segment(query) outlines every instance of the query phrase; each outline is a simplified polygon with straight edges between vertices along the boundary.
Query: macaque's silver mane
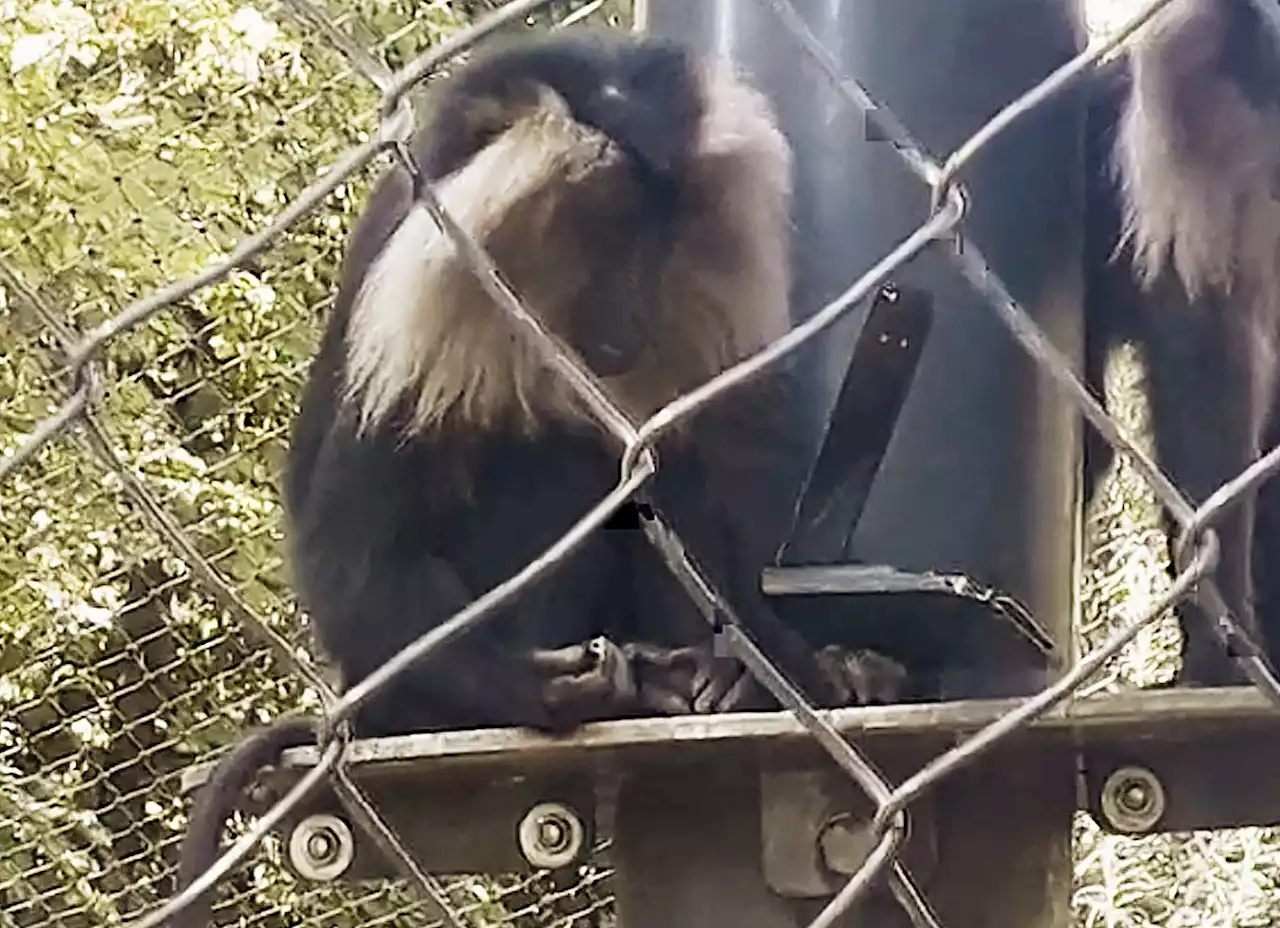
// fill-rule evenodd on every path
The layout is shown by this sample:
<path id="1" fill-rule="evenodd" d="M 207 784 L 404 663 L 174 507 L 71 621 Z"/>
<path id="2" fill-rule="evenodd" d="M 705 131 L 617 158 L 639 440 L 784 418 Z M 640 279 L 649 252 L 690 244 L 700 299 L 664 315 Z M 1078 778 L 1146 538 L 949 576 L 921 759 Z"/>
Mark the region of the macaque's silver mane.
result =
<path id="1" fill-rule="evenodd" d="M 1248 300 L 1270 339 L 1280 315 L 1280 205 L 1272 195 L 1280 167 L 1280 106 L 1259 107 L 1221 66 L 1229 16 L 1239 0 L 1174 0 L 1140 33 L 1130 51 L 1132 89 L 1117 135 L 1115 162 L 1122 188 L 1127 239 L 1133 243 L 1135 265 L 1147 283 L 1170 266 L 1193 297 L 1212 289 Z M 1252 88 L 1271 94 L 1280 88 Z"/>
<path id="2" fill-rule="evenodd" d="M 639 419 L 785 332 L 789 326 L 790 149 L 764 96 L 740 81 L 726 62 L 700 64 L 704 108 L 694 155 L 680 186 L 682 210 L 674 222 L 642 232 L 655 242 L 636 242 L 639 258 L 590 252 L 590 236 L 573 227 L 573 216 L 598 215 L 613 202 L 633 203 L 641 189 L 619 163 L 622 155 L 596 131 L 573 120 L 560 97 L 545 89 L 541 104 L 435 187 L 445 207 L 488 251 L 522 300 L 565 339 L 563 314 L 591 288 L 590 267 L 635 275 L 652 304 L 639 307 L 652 340 L 632 369 L 603 383 L 629 413 Z M 421 433 L 450 421 L 481 428 L 511 425 L 531 431 L 548 418 L 579 418 L 587 414 L 562 378 L 546 367 L 535 347 L 487 295 L 421 205 L 414 206 L 369 270 L 353 307 L 347 335 L 346 398 L 364 429 L 379 426 L 406 409 L 406 433 Z M 622 308 L 600 301 L 601 325 Z"/>

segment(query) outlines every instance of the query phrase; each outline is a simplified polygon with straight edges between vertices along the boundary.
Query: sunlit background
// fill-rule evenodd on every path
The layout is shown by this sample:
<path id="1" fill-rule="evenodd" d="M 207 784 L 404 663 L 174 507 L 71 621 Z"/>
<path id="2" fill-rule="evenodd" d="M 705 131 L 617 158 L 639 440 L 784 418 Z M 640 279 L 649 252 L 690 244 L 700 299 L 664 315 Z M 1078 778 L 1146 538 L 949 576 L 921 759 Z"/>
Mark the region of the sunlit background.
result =
<path id="1" fill-rule="evenodd" d="M 1111 928 L 1154 925 L 1217 928 L 1280 925 L 1280 851 L 1276 829 L 1256 828 L 1126 839 L 1102 834 L 1083 813 L 1077 823 L 1075 910 L 1078 924 Z M 1085 604 L 1081 632 L 1085 642 L 1097 644 L 1110 628 L 1142 613 L 1168 584 L 1166 573 L 1168 558 L 1154 497 L 1132 470 L 1121 463 L 1115 470 L 1089 516 L 1089 550 L 1084 587 Z M 1175 622 L 1166 620 L 1139 639 L 1110 669 L 1100 688 L 1150 684 L 1173 673 L 1179 634 Z M 1146 429 L 1148 412 L 1142 393 L 1142 367 L 1134 352 L 1123 349 L 1110 361 L 1107 380 L 1108 404 L 1125 426 L 1141 434 Z M 1095 37 L 1116 27 L 1139 7 L 1139 0 L 1085 0 L 1088 24 Z"/>

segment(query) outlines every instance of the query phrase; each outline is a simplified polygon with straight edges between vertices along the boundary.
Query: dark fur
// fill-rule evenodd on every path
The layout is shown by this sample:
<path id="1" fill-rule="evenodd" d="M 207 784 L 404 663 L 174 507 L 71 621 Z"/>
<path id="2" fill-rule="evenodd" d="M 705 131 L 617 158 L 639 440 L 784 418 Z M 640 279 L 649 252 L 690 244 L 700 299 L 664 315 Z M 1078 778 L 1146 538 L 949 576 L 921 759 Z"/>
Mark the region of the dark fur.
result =
<path id="1" fill-rule="evenodd" d="M 1249 0 L 1175 0 L 1137 39 L 1129 54 L 1104 71 L 1088 127 L 1089 209 L 1087 244 L 1090 379 L 1099 390 L 1107 350 L 1122 339 L 1138 343 L 1146 359 L 1157 457 L 1174 481 L 1197 505 L 1259 456 L 1276 400 L 1276 341 L 1280 324 L 1280 205 L 1273 195 L 1280 161 L 1280 45 Z M 1280 639 L 1280 615 L 1255 612 L 1255 499 L 1246 497 L 1216 527 L 1222 551 L 1217 580 L 1227 604 L 1245 629 L 1260 635 L 1274 662 Z M 1207 685 L 1241 682 L 1240 673 L 1214 638 L 1197 606 L 1183 604 L 1184 683 Z M 1110 449 L 1092 435 L 1088 459 L 1092 487 L 1111 457 Z"/>
<path id="2" fill-rule="evenodd" d="M 652 40 L 560 35 L 485 57 L 442 84 L 431 120 L 411 145 L 416 159 L 533 310 L 584 358 L 637 421 L 787 329 L 789 163 L 782 136 L 738 139 L 761 128 L 750 100 L 717 84 L 718 103 L 707 96 L 707 72 L 678 47 Z M 427 284 L 399 272 L 428 260 L 421 251 L 400 252 L 401 267 L 369 275 L 399 229 L 416 236 L 409 179 L 396 170 L 377 187 L 348 245 L 341 288 L 302 400 L 284 483 L 297 584 L 321 643 L 339 664 L 346 686 L 358 683 L 408 643 L 529 563 L 609 491 L 619 476 L 619 452 L 455 258 L 437 256 Z M 546 677 L 529 655 L 596 637 L 668 647 L 706 644 L 710 628 L 637 528 L 636 512 L 628 508 L 556 572 L 485 624 L 412 668 L 358 713 L 355 729 L 361 737 L 509 724 L 559 732 L 618 707 L 548 703 Z M 663 445 L 652 498 L 760 642 L 813 699 L 830 704 L 835 697 L 808 645 L 773 616 L 759 590 L 759 571 L 782 542 L 812 446 L 797 426 L 786 372 L 714 405 Z M 528 134 L 480 189 L 520 183 L 527 162 L 555 179 L 512 198 L 500 216 L 470 215 L 460 193 L 490 146 Z M 224 773 L 202 799 L 201 833 L 187 836 L 194 860 L 181 870 L 188 878 L 213 860 L 218 833 L 244 776 Z M 400 374 L 421 363 L 422 383 L 397 392 Z M 378 341 L 362 318 L 387 327 L 395 339 Z M 758 690 L 744 703 L 713 708 L 768 707 Z M 203 924 L 207 908 L 190 911 L 183 924 Z M 760 158 L 735 153 L 742 144 L 760 147 Z M 376 309 L 360 317 L 362 291 Z M 547 161 L 563 145 L 564 159 Z"/>
<path id="3" fill-rule="evenodd" d="M 284 719 L 244 739 L 222 758 L 195 797 L 180 855 L 176 876 L 176 885 L 178 892 L 190 885 L 214 863 L 218 856 L 221 836 L 235 800 L 251 785 L 262 768 L 278 763 L 283 752 L 289 748 L 311 743 L 314 739 L 314 720 L 292 717 Z M 209 891 L 169 921 L 170 928 L 196 928 L 208 923 L 214 893 Z"/>
<path id="4" fill-rule="evenodd" d="M 521 201 L 483 241 L 498 265 L 547 325 L 589 360 L 636 419 L 786 330 L 786 300 L 761 308 L 741 284 L 755 255 L 749 222 L 730 227 L 729 201 L 760 198 L 759 184 L 779 183 L 696 152 L 705 102 L 693 60 L 668 43 L 597 36 L 561 36 L 490 55 L 447 82 L 435 119 L 413 145 L 426 176 L 447 183 L 478 154 L 540 107 L 539 88 L 552 87 L 576 121 L 602 133 L 622 150 L 622 158 L 584 167 L 574 190 L 553 184 Z M 354 393 L 341 382 L 350 339 L 349 318 L 374 256 L 410 207 L 405 179 L 395 174 L 375 195 L 356 231 L 339 299 L 302 405 L 286 487 L 298 583 L 322 643 L 340 664 L 347 686 L 360 681 L 399 648 L 521 568 L 569 527 L 618 480 L 618 451 L 574 401 L 457 261 L 441 275 L 451 288 L 451 325 L 444 334 L 456 342 L 465 331 L 492 332 L 514 384 L 503 383 L 496 409 L 463 398 L 423 425 L 413 420 L 416 393 L 406 392 L 361 434 Z M 544 682 L 521 656 L 531 649 L 561 647 L 598 635 L 665 644 L 706 637 L 703 621 L 625 515 L 511 609 L 429 660 L 361 714 L 357 728 L 364 734 L 517 724 L 553 731 L 582 719 L 556 719 L 539 697 Z M 808 451 L 790 431 L 782 381 L 774 379 L 771 402 L 739 401 L 707 414 L 665 448 L 654 496 L 719 583 L 774 642 L 807 687 L 816 684 L 798 646 L 765 611 L 754 580 L 729 564 L 762 566 L 781 540 Z M 770 243 L 787 248 L 785 202 Z M 621 329 L 625 348 L 605 354 L 598 348 Z M 600 94 L 610 83 L 622 89 L 619 98 Z"/>

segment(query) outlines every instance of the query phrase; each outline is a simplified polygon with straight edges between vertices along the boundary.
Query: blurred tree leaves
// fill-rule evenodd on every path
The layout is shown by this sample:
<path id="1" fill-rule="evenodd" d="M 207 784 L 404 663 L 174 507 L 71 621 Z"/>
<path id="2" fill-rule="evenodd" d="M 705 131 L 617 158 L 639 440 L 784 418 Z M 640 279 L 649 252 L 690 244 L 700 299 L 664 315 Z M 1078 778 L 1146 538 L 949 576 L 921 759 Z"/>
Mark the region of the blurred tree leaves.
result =
<path id="1" fill-rule="evenodd" d="M 0 452 L 13 451 L 66 393 L 59 328 L 67 323 L 81 334 L 168 283 L 201 270 L 272 219 L 345 151 L 376 129 L 377 93 L 336 51 L 280 4 L 203 0 L 0 0 Z M 245 637 L 125 495 L 120 477 L 74 442 L 53 443 L 0 489 L 0 911 L 6 924 L 101 925 L 135 914 L 166 896 L 183 807 L 176 783 L 182 768 L 244 728 L 310 701 L 293 677 Z M 344 184 L 322 209 L 288 233 L 264 257 L 112 342 L 102 358 L 107 392 L 102 417 L 118 456 L 264 619 L 305 645 L 305 624 L 288 589 L 276 479 L 297 395 L 338 270 L 342 243 L 376 169 Z M 428 0 L 358 0 L 331 5 L 325 13 L 355 42 L 396 68 L 469 21 L 481 5 Z M 363 905 L 361 921 L 388 917 L 414 904 L 401 895 L 375 891 L 353 901 L 328 891 L 303 895 L 265 863 L 233 877 L 221 898 L 241 897 L 224 914 L 295 911 L 294 920 L 345 905 Z M 557 18 L 585 6 L 561 3 Z"/>

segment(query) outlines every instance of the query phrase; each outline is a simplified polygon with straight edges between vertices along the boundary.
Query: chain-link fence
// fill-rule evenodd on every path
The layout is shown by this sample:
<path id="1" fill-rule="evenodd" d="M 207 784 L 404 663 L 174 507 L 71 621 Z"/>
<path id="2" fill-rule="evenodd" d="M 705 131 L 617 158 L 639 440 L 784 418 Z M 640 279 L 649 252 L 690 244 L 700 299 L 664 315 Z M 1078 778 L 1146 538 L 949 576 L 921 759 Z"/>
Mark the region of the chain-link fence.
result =
<path id="1" fill-rule="evenodd" d="M 267 842 L 253 867 L 235 868 L 304 792 L 328 776 L 357 819 L 377 828 L 376 816 L 344 772 L 340 735 L 326 746 L 320 763 L 199 882 L 164 906 L 183 817 L 177 775 L 193 760 L 288 707 L 324 708 L 331 720 L 345 718 L 404 665 L 469 626 L 563 556 L 656 472 L 648 447 L 671 426 L 835 324 L 912 256 L 955 241 L 967 212 L 961 172 L 1006 127 L 1076 80 L 1170 0 L 1151 1 L 1133 21 L 1008 106 L 940 166 L 834 62 L 786 0 L 761 0 L 850 104 L 874 117 L 880 134 L 935 196 L 929 220 L 840 296 L 783 339 L 632 428 L 604 395 L 588 394 L 591 407 L 627 446 L 618 487 L 541 558 L 339 698 L 306 652 L 306 628 L 283 579 L 274 479 L 302 373 L 314 347 L 315 318 L 334 289 L 335 260 L 373 160 L 386 150 L 414 169 L 402 143 L 410 124 L 407 95 L 491 30 L 522 21 L 563 26 L 589 16 L 627 24 L 622 3 L 414 3 L 372 0 L 335 18 L 301 0 L 262 10 L 203 2 L 83 6 L 48 1 L 1 14 L 17 24 L 5 35 L 15 83 L 4 95 L 0 240 L 5 354 L 0 360 L 0 413 L 6 421 L 2 560 L 0 686 L 0 913 L 14 925 L 92 923 L 141 916 L 136 928 L 152 926 L 225 874 L 218 920 L 252 924 L 287 911 L 307 921 L 338 913 L 367 925 L 395 919 L 424 903 L 405 886 L 302 889 L 281 874 L 278 849 Z M 884 873 L 917 925 L 938 923 L 897 857 L 909 802 L 998 741 L 1067 697 L 1190 589 L 1213 600 L 1214 515 L 1280 467 L 1280 451 L 1271 452 L 1197 511 L 1101 408 L 987 266 L 976 242 L 948 251 L 1023 347 L 1146 479 L 1182 529 L 1183 568 L 1164 597 L 1046 690 L 892 789 L 730 622 L 726 642 L 878 805 L 878 848 L 814 924 L 827 925 Z M 586 867 L 577 881 L 469 879 L 442 887 L 400 853 L 410 880 L 462 923 L 561 924 L 608 919 L 607 867 Z M 422 198 L 494 297 L 523 325 L 518 297 L 506 290 L 481 250 L 452 223 L 424 184 Z M 660 522 L 646 526 L 678 575 L 693 577 Z M 552 364 L 580 388 L 591 382 L 548 343 Z M 1280 692 L 1262 660 L 1251 661 L 1250 675 L 1275 699 Z M 726 611 L 714 590 L 689 583 L 704 609 Z"/>

